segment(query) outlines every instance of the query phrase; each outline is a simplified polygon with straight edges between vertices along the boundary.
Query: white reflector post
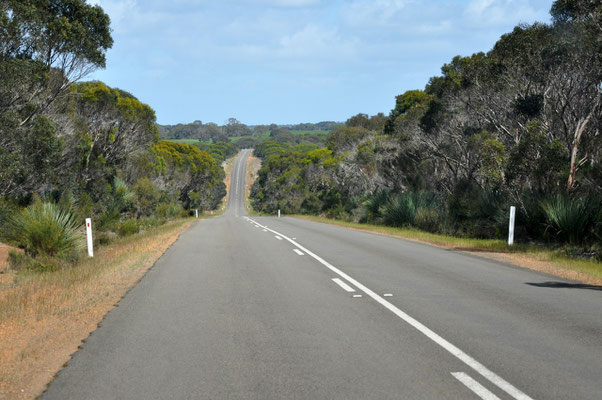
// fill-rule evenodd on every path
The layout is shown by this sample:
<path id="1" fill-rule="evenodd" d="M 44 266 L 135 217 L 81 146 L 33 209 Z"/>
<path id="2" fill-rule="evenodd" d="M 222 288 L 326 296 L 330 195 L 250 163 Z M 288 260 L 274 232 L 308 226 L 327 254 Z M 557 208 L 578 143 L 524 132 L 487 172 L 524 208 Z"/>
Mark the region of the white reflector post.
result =
<path id="1" fill-rule="evenodd" d="M 195 209 L 195 217 L 198 218 L 198 209 Z"/>
<path id="2" fill-rule="evenodd" d="M 280 218 L 281 213 L 279 208 L 278 210 L 278 218 Z"/>
<path id="3" fill-rule="evenodd" d="M 508 240 L 508 245 L 513 245 L 514 239 L 515 215 L 516 211 L 516 210 L 515 206 L 511 206 L 510 209 L 509 229 Z"/>
<path id="4" fill-rule="evenodd" d="M 88 249 L 88 253 L 89 257 L 93 257 L 93 242 L 92 233 L 91 218 L 86 218 L 85 222 L 86 222 L 87 245 Z"/>

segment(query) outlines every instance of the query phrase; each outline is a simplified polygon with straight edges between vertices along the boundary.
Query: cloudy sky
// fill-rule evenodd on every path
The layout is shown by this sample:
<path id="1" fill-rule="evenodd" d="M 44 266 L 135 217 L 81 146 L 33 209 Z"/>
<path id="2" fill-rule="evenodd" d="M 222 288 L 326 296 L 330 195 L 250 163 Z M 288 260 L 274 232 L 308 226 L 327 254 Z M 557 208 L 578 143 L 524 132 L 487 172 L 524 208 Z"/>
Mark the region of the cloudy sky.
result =
<path id="1" fill-rule="evenodd" d="M 314 122 L 325 120 L 343 121 L 358 113 L 389 112 L 394 105 L 394 97 L 409 89 L 423 89 L 429 77 L 439 74 L 441 66 L 454 56 L 489 50 L 502 34 L 510 31 L 518 23 L 548 22 L 552 0 L 169 0 L 88 0 L 102 6 L 111 18 L 115 44 L 108 53 L 107 68 L 96 72 L 90 77 L 130 92 L 156 110 L 159 124 L 199 121 L 222 123 L 232 116 L 247 124 Z"/>

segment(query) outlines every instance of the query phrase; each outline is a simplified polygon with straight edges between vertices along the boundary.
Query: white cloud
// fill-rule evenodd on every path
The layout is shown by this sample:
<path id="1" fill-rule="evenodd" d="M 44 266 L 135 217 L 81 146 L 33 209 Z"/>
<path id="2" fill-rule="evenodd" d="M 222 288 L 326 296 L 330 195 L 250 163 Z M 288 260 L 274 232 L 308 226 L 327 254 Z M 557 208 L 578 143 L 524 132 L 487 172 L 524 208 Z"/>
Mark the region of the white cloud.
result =
<path id="1" fill-rule="evenodd" d="M 349 25 L 360 26 L 380 26 L 386 24 L 409 4 L 413 2 L 412 0 L 354 0 L 342 10 L 343 15 Z"/>
<path id="2" fill-rule="evenodd" d="M 345 39 L 339 34 L 335 28 L 326 28 L 311 24 L 306 26 L 302 29 L 291 34 L 282 36 L 279 41 L 278 55 L 285 58 L 293 58 L 306 59 L 311 62 L 319 62 L 325 58 L 339 57 L 344 56 L 346 57 L 353 56 L 355 47 L 352 39 Z"/>
<path id="3" fill-rule="evenodd" d="M 515 0 L 471 0 L 465 9 L 464 16 L 473 26 L 485 27 L 490 26 L 503 26 L 512 23 L 516 23 L 517 15 L 523 21 L 531 21 L 547 19 L 547 10 L 538 10 L 523 1 L 519 2 Z"/>

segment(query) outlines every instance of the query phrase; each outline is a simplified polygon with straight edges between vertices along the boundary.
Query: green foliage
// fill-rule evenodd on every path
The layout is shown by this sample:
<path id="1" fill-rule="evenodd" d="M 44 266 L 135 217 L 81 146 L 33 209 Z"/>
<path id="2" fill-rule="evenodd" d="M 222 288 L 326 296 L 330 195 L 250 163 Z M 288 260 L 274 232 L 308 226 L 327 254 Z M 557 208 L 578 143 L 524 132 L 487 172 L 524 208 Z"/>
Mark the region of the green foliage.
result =
<path id="1" fill-rule="evenodd" d="M 597 214 L 592 201 L 589 197 L 574 197 L 561 195 L 557 195 L 550 199 L 541 202 L 541 206 L 545 213 L 549 226 L 557 240 L 571 244 L 577 244 L 582 242 L 589 234 L 594 222 L 593 217 Z"/>
<path id="2" fill-rule="evenodd" d="M 70 260 L 77 258 L 77 254 L 85 245 L 83 234 L 81 229 L 82 223 L 76 219 L 70 210 L 60 208 L 57 204 L 46 202 L 37 201 L 10 219 L 5 234 L 5 239 L 9 242 L 24 249 L 26 254 L 34 258 L 40 256 L 54 257 L 64 260 Z"/>
<path id="3" fill-rule="evenodd" d="M 399 227 L 404 226 L 411 226 L 416 224 L 416 217 L 420 213 L 420 223 L 426 225 L 430 226 L 430 224 L 439 222 L 433 220 L 436 216 L 436 210 L 439 206 L 437 199 L 431 194 L 423 192 L 408 192 L 395 195 L 390 195 L 388 199 L 380 208 L 378 212 L 381 217 L 383 222 L 387 225 Z"/>
<path id="4" fill-rule="evenodd" d="M 377 221 L 380 217 L 380 211 L 382 207 L 390 201 L 391 195 L 390 191 L 385 189 L 381 189 L 370 195 L 364 202 L 363 206 L 365 218 L 365 222 L 373 222 Z"/>
<path id="5" fill-rule="evenodd" d="M 19 271 L 22 270 L 27 270 L 37 272 L 50 272 L 58 270 L 67 266 L 67 264 L 53 257 L 45 256 L 33 257 L 27 254 L 21 253 L 14 250 L 10 250 L 8 256 L 8 261 L 11 269 Z"/>
<path id="6" fill-rule="evenodd" d="M 335 153 L 339 154 L 350 149 L 353 145 L 355 143 L 371 134 L 371 131 L 362 127 L 354 127 L 340 126 L 327 137 L 327 147 Z"/>
<path id="7" fill-rule="evenodd" d="M 145 177 L 139 180 L 133 188 L 134 196 L 134 204 L 137 216 L 149 216 L 153 214 L 160 201 L 161 193 L 151 181 L 150 179 Z"/>
<path id="8" fill-rule="evenodd" d="M 211 144 L 201 143 L 196 145 L 200 150 L 209 153 L 214 159 L 220 163 L 233 156 L 238 153 L 239 148 L 235 145 L 229 142 L 222 142 L 224 141 Z"/>
<path id="9" fill-rule="evenodd" d="M 171 202 L 169 203 L 163 203 L 158 206 L 155 212 L 155 215 L 163 219 L 180 217 L 184 215 L 185 211 L 182 206 L 175 202 Z"/>
<path id="10" fill-rule="evenodd" d="M 139 232 L 141 227 L 141 224 L 139 220 L 134 218 L 130 218 L 132 219 L 127 219 L 120 223 L 118 227 L 117 232 L 120 237 L 124 237 L 129 236 L 135 234 Z"/>
<path id="11" fill-rule="evenodd" d="M 161 141 L 151 148 L 155 158 L 154 162 L 155 166 L 151 172 L 154 181 L 161 187 L 171 187 L 167 197 L 179 200 L 185 209 L 195 208 L 206 209 L 215 209 L 225 194 L 225 186 L 223 182 L 224 172 L 217 160 L 207 152 L 201 151 L 198 147 L 165 141 Z M 239 152 L 231 143 L 219 143 L 213 148 L 225 157 Z"/>

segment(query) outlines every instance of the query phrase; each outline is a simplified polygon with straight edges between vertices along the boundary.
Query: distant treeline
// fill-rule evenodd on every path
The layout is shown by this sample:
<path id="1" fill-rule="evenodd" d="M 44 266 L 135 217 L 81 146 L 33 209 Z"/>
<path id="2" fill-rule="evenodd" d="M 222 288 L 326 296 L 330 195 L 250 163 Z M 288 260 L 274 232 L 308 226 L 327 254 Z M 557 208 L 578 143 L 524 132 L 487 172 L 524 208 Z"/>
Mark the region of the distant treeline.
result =
<path id="1" fill-rule="evenodd" d="M 239 148 L 253 148 L 259 143 L 270 138 L 282 142 L 287 142 L 291 144 L 308 143 L 325 144 L 325 135 L 342 124 L 330 121 L 315 123 L 304 123 L 292 125 L 279 125 L 275 124 L 247 126 L 234 118 L 230 118 L 227 123 L 222 126 L 212 123 L 204 124 L 198 120 L 188 124 L 166 125 L 157 125 L 161 139 L 169 140 L 191 139 L 209 143 L 226 142 L 233 142 Z"/>
<path id="2" fill-rule="evenodd" d="M 520 25 L 500 39 L 489 52 L 457 57 L 442 67 L 442 74 L 430 79 L 424 90 L 412 90 L 397 96 L 395 107 L 388 116 L 358 114 L 328 135 L 326 149 L 304 149 L 270 141 L 256 147 L 256 152 L 264 161 L 252 191 L 253 206 L 260 212 L 310 213 L 397 226 L 414 226 L 428 231 L 499 239 L 507 233 L 508 210 L 511 205 L 517 206 L 517 237 L 524 241 L 531 240 L 593 247 L 599 254 L 602 237 L 602 3 L 567 0 L 558 0 L 552 5 L 552 24 Z"/>

